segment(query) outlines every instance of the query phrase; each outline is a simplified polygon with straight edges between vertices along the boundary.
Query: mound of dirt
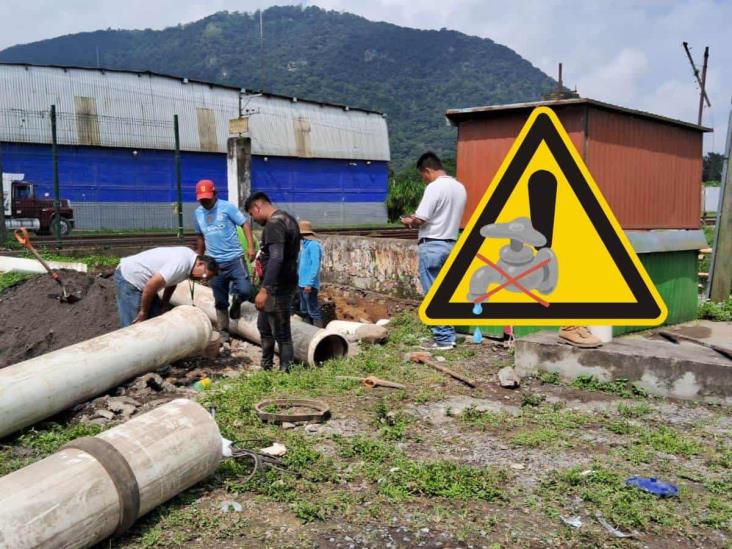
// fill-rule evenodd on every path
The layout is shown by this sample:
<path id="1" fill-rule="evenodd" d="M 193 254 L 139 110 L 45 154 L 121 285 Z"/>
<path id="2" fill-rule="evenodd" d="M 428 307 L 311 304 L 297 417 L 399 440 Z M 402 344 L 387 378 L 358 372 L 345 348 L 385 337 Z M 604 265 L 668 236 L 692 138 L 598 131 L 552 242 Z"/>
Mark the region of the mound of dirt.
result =
<path id="1" fill-rule="evenodd" d="M 0 294 L 0 368 L 38 356 L 103 334 L 119 328 L 114 283 L 112 279 L 92 276 L 74 271 L 61 271 L 60 274 L 69 291 L 81 299 L 73 304 L 59 302 L 60 288 L 48 275 L 40 275 L 22 282 Z"/>

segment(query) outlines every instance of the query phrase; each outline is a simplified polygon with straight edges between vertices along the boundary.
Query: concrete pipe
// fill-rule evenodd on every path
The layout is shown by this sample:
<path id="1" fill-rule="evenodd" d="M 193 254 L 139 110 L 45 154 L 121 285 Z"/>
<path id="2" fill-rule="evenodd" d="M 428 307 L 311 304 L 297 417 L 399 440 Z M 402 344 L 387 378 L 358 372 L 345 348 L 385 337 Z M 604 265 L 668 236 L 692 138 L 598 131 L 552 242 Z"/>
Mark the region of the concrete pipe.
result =
<path id="1" fill-rule="evenodd" d="M 208 343 L 212 330 L 211 322 L 202 311 L 193 307 L 180 307 L 161 316 L 4 368 L 0 370 L 0 438 L 96 396 L 136 376 L 155 370 L 164 365 L 202 351 Z"/>
<path id="2" fill-rule="evenodd" d="M 347 356 L 349 351 L 349 343 L 341 334 L 333 333 L 293 319 L 291 323 L 292 338 L 294 344 L 295 358 L 299 361 L 313 366 L 332 358 L 338 358 Z M 213 323 L 217 320 L 212 289 L 195 283 L 192 302 L 190 287 L 186 284 L 180 284 L 171 298 L 171 303 L 176 306 L 193 304 L 205 312 Z M 258 312 L 252 303 L 243 303 L 241 309 L 241 317 L 238 321 L 230 320 L 230 331 L 255 344 L 261 345 L 261 340 L 257 325 Z"/>
<path id="3" fill-rule="evenodd" d="M 37 273 L 48 273 L 38 260 L 25 258 L 4 256 L 0 256 L 0 272 Z M 81 272 L 88 272 L 87 264 L 74 262 L 65 262 L 49 260 L 47 262 L 51 269 L 58 270 L 73 270 Z"/>
<path id="4" fill-rule="evenodd" d="M 204 408 L 191 400 L 177 399 L 94 437 L 77 439 L 47 458 L 0 478 L 0 546 L 17 549 L 35 547 L 59 547 L 70 548 L 87 547 L 129 528 L 135 520 L 179 493 L 213 474 L 221 460 L 222 441 L 216 422 Z"/>

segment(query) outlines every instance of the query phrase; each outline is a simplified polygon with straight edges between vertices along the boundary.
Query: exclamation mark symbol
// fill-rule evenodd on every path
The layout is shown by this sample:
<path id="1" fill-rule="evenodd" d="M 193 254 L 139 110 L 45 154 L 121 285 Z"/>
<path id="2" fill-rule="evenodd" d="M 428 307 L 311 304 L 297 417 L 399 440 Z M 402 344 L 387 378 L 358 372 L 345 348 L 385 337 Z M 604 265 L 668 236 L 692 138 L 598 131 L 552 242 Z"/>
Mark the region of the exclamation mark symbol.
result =
<path id="1" fill-rule="evenodd" d="M 557 185 L 557 181 L 555 177 L 551 172 L 544 170 L 539 170 L 530 176 L 528 187 L 529 194 L 530 216 L 533 228 L 544 235 L 547 241 L 545 245 L 537 247 L 537 249 L 552 246 L 554 224 L 556 205 Z"/>

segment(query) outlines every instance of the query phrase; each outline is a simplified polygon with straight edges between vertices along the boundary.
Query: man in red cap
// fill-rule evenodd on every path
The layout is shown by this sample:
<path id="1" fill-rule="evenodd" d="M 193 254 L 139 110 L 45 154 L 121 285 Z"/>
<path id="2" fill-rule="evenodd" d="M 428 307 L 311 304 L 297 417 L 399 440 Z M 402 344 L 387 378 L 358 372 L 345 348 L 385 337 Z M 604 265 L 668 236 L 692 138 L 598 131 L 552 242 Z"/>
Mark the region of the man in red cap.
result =
<path id="1" fill-rule="evenodd" d="M 229 202 L 218 198 L 215 186 L 212 180 L 204 179 L 196 184 L 196 198 L 200 205 L 194 212 L 194 227 L 197 234 L 197 250 L 200 255 L 205 253 L 215 259 L 219 267 L 219 274 L 211 280 L 211 285 L 214 294 L 218 328 L 224 337 L 228 336 L 229 318 L 238 319 L 241 313 L 241 303 L 252 298 L 253 287 L 243 260 L 243 250 L 237 234 L 237 227 L 242 226 L 247 242 L 247 255 L 251 261 L 257 253 L 254 247 L 250 220 Z M 229 309 L 229 293 L 232 293 L 232 303 Z"/>

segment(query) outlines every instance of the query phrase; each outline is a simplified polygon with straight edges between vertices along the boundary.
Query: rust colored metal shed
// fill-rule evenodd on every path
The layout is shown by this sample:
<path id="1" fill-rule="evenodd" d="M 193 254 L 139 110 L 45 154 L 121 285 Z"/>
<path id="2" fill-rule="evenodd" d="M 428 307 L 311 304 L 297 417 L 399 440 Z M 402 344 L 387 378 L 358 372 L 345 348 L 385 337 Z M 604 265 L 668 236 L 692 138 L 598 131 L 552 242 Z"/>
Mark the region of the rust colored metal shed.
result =
<path id="1" fill-rule="evenodd" d="M 645 112 L 629 109 L 585 98 L 575 98 L 550 101 L 449 110 L 446 114 L 449 121 L 458 128 L 457 159 L 457 178 L 467 187 L 468 203 L 462 224 L 466 223 L 534 107 L 546 105 L 555 111 L 622 226 L 625 230 L 672 229 L 696 229 L 700 228 L 702 154 L 703 134 L 711 129 Z"/>

